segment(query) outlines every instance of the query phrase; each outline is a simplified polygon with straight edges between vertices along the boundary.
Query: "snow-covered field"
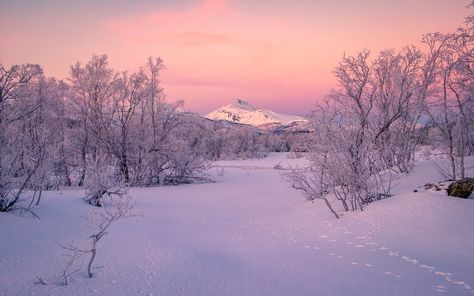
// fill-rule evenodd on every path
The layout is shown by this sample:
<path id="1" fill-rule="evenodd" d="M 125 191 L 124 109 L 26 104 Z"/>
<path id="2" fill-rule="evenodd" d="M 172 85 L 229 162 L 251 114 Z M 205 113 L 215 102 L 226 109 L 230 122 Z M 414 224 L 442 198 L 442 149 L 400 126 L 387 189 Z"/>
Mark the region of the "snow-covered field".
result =
<path id="1" fill-rule="evenodd" d="M 348 213 L 338 220 L 320 203 L 311 204 L 283 181 L 274 166 L 304 165 L 304 159 L 289 159 L 286 154 L 271 154 L 267 159 L 217 162 L 210 171 L 217 183 L 154 188 L 134 188 L 129 191 L 137 203 L 133 211 L 144 216 L 117 221 L 99 245 L 94 279 L 87 278 L 85 268 L 73 275 L 69 286 L 57 286 L 53 278 L 63 267 L 61 246 L 72 239 L 84 243 L 92 233 L 81 218 L 87 215 L 92 208 L 81 200 L 83 190 L 71 188 L 46 193 L 41 208 L 36 211 L 41 220 L 9 214 L 0 214 L 0 295 L 9 295 L 438 295 L 474 295 L 474 201 L 446 197 L 444 192 L 425 191 L 413 192 L 421 184 L 443 180 L 431 160 L 418 162 L 414 175 L 401 177 L 395 181 L 393 197 L 369 205 L 364 212 Z M 34 285 L 37 276 L 49 281 L 49 285 Z M 470 166 L 474 165 L 474 159 L 469 159 Z"/>

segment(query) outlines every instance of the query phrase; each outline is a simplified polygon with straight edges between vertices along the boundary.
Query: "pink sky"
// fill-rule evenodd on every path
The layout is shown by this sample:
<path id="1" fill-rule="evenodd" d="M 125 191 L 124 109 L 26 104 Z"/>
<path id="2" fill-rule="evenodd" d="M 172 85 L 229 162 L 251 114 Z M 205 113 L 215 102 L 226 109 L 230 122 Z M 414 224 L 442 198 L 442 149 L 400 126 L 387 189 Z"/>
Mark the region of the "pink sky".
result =
<path id="1" fill-rule="evenodd" d="M 30 62 L 39 63 L 48 75 L 63 78 L 67 77 L 70 66 L 77 61 L 86 62 L 92 54 L 108 54 L 112 66 L 118 70 L 133 70 L 144 64 L 148 56 L 159 56 L 165 60 L 168 69 L 162 73 L 162 83 L 169 101 L 185 100 L 185 108 L 204 114 L 237 98 L 243 98 L 260 107 L 288 113 L 303 114 L 310 110 L 316 100 L 336 84 L 331 72 L 344 53 L 351 54 L 366 48 L 376 51 L 386 48 L 395 48 L 410 44 L 417 44 L 423 33 L 438 31 L 446 32 L 454 30 L 469 12 L 465 7 L 470 1 L 458 0 L 402 0 L 398 1 L 378 0 L 352 1 L 346 0 L 252 1 L 248 0 L 234 1 L 227 0 L 139 1 L 140 5 L 123 1 L 95 1 L 25 0 L 0 3 L 0 32 L 2 39 L 0 50 L 0 61 L 7 65 Z"/>

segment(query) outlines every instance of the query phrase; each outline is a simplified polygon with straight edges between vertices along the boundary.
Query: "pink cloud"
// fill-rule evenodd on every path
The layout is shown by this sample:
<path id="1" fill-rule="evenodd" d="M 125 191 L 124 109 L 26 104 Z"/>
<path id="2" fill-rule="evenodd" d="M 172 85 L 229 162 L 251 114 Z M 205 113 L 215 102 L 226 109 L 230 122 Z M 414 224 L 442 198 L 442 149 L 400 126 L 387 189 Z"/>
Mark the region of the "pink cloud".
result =
<path id="1" fill-rule="evenodd" d="M 201 77 L 192 76 L 188 76 L 180 74 L 168 73 L 164 72 L 162 80 L 168 85 L 181 86 L 206 87 L 226 88 L 227 87 L 238 87 L 243 85 L 237 81 L 221 78 L 210 77 L 206 77 L 200 76 Z"/>
<path id="2" fill-rule="evenodd" d="M 222 44 L 226 44 L 231 42 L 233 40 L 230 36 L 223 34 L 203 32 L 180 32 L 176 33 L 172 33 L 164 35 L 164 39 L 168 41 L 180 43 L 185 45 Z"/>
<path id="3" fill-rule="evenodd" d="M 118 36 L 123 39 L 132 42 L 158 41 L 158 38 L 169 37 L 192 39 L 193 42 L 205 39 L 214 41 L 225 39 L 218 34 L 210 33 L 200 33 L 208 31 L 214 26 L 209 26 L 213 17 L 218 16 L 219 18 L 230 13 L 229 5 L 228 1 L 220 0 L 204 0 L 198 5 L 185 10 L 164 10 L 154 11 L 143 14 L 135 15 L 106 21 L 103 25 L 107 31 Z"/>

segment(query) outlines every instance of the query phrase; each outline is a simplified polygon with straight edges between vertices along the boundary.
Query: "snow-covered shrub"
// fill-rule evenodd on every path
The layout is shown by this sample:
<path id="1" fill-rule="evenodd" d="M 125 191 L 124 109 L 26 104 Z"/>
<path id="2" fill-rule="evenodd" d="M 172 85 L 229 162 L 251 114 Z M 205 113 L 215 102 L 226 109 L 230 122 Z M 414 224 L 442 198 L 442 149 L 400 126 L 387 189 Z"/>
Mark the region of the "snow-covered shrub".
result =
<path id="1" fill-rule="evenodd" d="M 282 167 L 281 163 L 277 163 L 279 164 L 274 165 L 273 169 L 279 170 L 283 169 L 283 165 Z"/>
<path id="2" fill-rule="evenodd" d="M 85 183 L 86 195 L 85 200 L 90 204 L 99 207 L 103 207 L 103 199 L 107 196 L 116 196 L 121 197 L 126 193 L 127 189 L 126 184 L 116 166 L 107 163 L 104 158 L 98 158 L 94 160 L 90 158 L 88 161 L 87 170 L 85 178 Z"/>
<path id="3" fill-rule="evenodd" d="M 167 185 L 173 185 L 185 183 L 192 183 L 195 181 L 202 181 L 207 177 L 206 170 L 208 167 L 208 161 L 204 156 L 200 149 L 193 149 L 192 145 L 189 145 L 188 140 L 176 138 L 178 139 L 173 139 L 173 146 L 180 148 L 175 150 L 166 157 L 168 158 L 166 169 L 163 171 L 161 183 Z"/>
<path id="4" fill-rule="evenodd" d="M 340 218 L 329 199 L 330 188 L 324 181 L 319 173 L 311 170 L 307 171 L 303 169 L 292 169 L 292 170 L 282 173 L 282 177 L 294 188 L 302 192 L 307 200 L 313 202 L 318 199 L 323 200 L 328 208 L 336 218 Z"/>

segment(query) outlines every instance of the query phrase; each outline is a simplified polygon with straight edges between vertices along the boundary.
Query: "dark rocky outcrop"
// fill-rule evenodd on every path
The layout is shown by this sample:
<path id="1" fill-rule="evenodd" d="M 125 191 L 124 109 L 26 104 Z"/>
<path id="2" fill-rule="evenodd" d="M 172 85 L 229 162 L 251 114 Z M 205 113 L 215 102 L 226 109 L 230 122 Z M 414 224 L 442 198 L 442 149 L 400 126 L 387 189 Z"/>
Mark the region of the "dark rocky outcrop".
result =
<path id="1" fill-rule="evenodd" d="M 451 196 L 463 198 L 468 198 L 474 190 L 474 178 L 464 178 L 464 179 L 457 181 L 454 182 L 450 184 L 447 190 L 448 194 L 448 196 Z"/>

